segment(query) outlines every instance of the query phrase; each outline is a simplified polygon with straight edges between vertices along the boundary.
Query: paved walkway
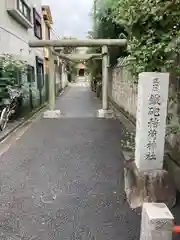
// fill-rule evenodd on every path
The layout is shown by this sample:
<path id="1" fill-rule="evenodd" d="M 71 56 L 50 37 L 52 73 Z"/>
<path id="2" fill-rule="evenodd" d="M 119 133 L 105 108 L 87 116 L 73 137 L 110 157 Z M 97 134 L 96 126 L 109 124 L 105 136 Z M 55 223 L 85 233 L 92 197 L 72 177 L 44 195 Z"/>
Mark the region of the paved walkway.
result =
<path id="1" fill-rule="evenodd" d="M 89 240 L 93 239 L 102 240 L 139 240 L 140 217 L 137 212 L 130 209 L 124 200 L 123 187 L 123 160 L 120 148 L 120 142 L 122 134 L 122 125 L 116 120 L 96 119 L 96 110 L 101 107 L 100 102 L 86 86 L 81 83 L 72 86 L 66 91 L 64 95 L 57 100 L 57 108 L 61 109 L 63 116 L 61 119 L 40 119 L 32 124 L 32 126 L 1 156 L 0 163 L 0 184 L 1 188 L 0 205 L 0 240 L 7 240 Z"/>

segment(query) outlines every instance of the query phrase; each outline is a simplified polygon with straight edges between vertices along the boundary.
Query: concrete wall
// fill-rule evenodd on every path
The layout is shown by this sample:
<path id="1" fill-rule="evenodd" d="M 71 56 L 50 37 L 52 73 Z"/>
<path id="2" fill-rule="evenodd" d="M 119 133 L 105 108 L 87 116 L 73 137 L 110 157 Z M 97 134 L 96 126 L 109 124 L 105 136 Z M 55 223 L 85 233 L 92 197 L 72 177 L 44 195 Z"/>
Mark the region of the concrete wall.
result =
<path id="1" fill-rule="evenodd" d="M 132 76 L 128 69 L 128 65 L 124 64 L 125 65 L 118 64 L 117 66 L 112 69 L 111 68 L 110 77 L 110 94 L 114 102 L 121 107 L 125 111 L 135 118 L 136 118 L 137 93 L 137 83 L 135 84 Z M 167 121 L 167 129 L 172 126 L 179 126 L 180 110 L 179 105 L 179 101 L 178 97 L 179 97 L 177 90 L 175 87 L 175 83 L 172 81 L 172 77 L 170 77 L 169 91 L 168 108 L 168 114 L 172 116 L 171 117 L 170 121 Z M 171 139 L 174 138 L 170 133 Z M 172 140 L 169 140 L 171 143 L 172 145 Z M 177 138 L 178 134 L 176 134 Z M 168 139 L 170 139 L 169 136 Z M 174 133 L 173 136 L 175 135 Z"/>
<path id="2" fill-rule="evenodd" d="M 180 101 L 179 88 L 180 90 L 179 78 L 175 79 L 171 76 L 170 79 L 169 92 L 168 109 L 168 116 L 166 128 L 167 134 L 171 128 L 177 129 L 177 133 L 176 131 L 172 132 L 166 135 L 166 139 L 168 144 L 168 151 L 171 157 L 172 161 L 167 161 L 167 167 L 174 177 L 174 181 L 176 182 L 176 185 L 180 191 L 180 144 Z M 113 101 L 120 107 L 125 111 L 129 113 L 132 117 L 136 118 L 137 91 L 137 84 L 133 84 L 134 80 L 132 76 L 128 70 L 128 65 L 124 64 L 119 64 L 114 68 L 110 70 L 109 94 Z"/>
<path id="3" fill-rule="evenodd" d="M 127 68 L 120 66 L 118 66 L 112 70 L 112 99 L 122 108 L 127 112 L 131 114 L 134 117 L 136 117 L 136 110 L 137 92 L 137 85 L 131 83 L 132 79 L 130 73 L 125 69 Z"/>

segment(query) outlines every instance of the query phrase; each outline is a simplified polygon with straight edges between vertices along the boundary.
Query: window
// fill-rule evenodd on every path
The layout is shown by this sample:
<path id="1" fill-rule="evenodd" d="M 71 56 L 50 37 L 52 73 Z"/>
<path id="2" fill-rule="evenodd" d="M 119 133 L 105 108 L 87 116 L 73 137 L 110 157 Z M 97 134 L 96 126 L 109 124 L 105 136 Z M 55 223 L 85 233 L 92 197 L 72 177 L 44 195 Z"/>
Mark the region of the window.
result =
<path id="1" fill-rule="evenodd" d="M 39 39 L 43 38 L 41 36 L 41 25 L 36 19 L 35 21 L 35 36 L 39 38 Z"/>
<path id="2" fill-rule="evenodd" d="M 50 40 L 51 36 L 50 31 L 50 27 L 48 27 L 48 40 Z"/>
<path id="3" fill-rule="evenodd" d="M 28 65 L 27 70 L 27 81 L 30 83 L 35 81 L 35 70 L 33 66 Z"/>
<path id="4" fill-rule="evenodd" d="M 17 0 L 17 8 L 30 23 L 31 21 L 31 10 L 28 6 L 24 1 L 25 0 Z"/>
<path id="5" fill-rule="evenodd" d="M 42 89 L 42 88 L 44 85 L 44 69 L 43 60 L 36 56 L 36 64 L 37 80 L 37 85 L 38 89 Z"/>
<path id="6" fill-rule="evenodd" d="M 39 39 L 42 39 L 42 31 L 41 20 L 41 16 L 37 13 L 35 8 L 33 8 L 33 12 L 34 24 L 34 32 L 35 36 Z"/>
<path id="7" fill-rule="evenodd" d="M 23 14 L 23 4 L 21 0 L 18 0 L 19 6 L 18 10 L 19 9 Z"/>

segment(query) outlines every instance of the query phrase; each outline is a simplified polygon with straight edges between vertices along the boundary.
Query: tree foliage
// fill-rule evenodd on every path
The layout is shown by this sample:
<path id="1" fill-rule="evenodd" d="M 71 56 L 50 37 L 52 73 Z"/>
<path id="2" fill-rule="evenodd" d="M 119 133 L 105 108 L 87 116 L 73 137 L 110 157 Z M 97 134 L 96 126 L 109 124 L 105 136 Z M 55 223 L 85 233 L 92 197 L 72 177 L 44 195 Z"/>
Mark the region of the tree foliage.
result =
<path id="1" fill-rule="evenodd" d="M 97 10 L 95 15 L 95 19 L 96 23 L 94 27 L 94 38 L 103 38 L 110 39 L 127 38 L 128 34 L 123 24 L 117 23 L 114 20 L 113 10 L 112 5 L 114 0 L 99 0 L 97 3 Z M 116 61 L 118 57 L 122 56 L 126 56 L 127 54 L 126 48 L 122 47 L 114 47 L 109 49 L 110 55 L 110 64 L 112 65 L 116 64 Z"/>
<path id="2" fill-rule="evenodd" d="M 113 0 L 111 16 L 116 24 L 123 24 L 128 32 L 128 51 L 131 56 L 135 58 L 134 65 L 131 66 L 132 72 L 137 74 L 144 71 L 159 71 L 173 69 L 175 65 L 174 61 L 179 51 L 178 45 L 172 43 L 177 39 L 179 35 L 180 28 L 180 7 L 180 0 Z M 179 70 L 178 68 L 173 70 Z"/>
<path id="3" fill-rule="evenodd" d="M 68 74 L 68 75 L 75 74 L 76 70 L 75 67 L 76 63 L 74 63 L 67 61 L 66 63 L 66 67 Z M 63 51 L 62 49 L 63 54 L 71 54 L 76 53 L 77 49 L 76 47 L 63 47 Z M 72 37 L 64 37 L 63 40 L 76 40 L 76 38 Z"/>
<path id="4" fill-rule="evenodd" d="M 88 33 L 88 38 L 105 39 L 103 38 L 110 39 L 115 39 L 127 37 L 128 34 L 126 30 L 123 25 L 119 24 L 116 23 L 113 19 L 112 6 L 111 8 L 113 0 L 101 0 L 97 1 L 96 13 L 93 13 L 95 23 L 92 31 Z M 109 48 L 110 58 L 110 65 L 112 66 L 116 64 L 117 60 L 118 57 L 127 55 L 127 52 L 125 48 L 121 47 L 112 47 L 114 48 Z M 99 79 L 101 79 L 102 68 L 102 64 L 101 61 L 100 61 L 93 60 L 88 63 L 88 68 L 90 69 L 93 76 Z M 101 53 L 101 48 L 90 48 L 87 53 Z"/>
<path id="5" fill-rule="evenodd" d="M 116 38 L 127 37 L 128 41 L 128 48 L 126 53 L 136 60 L 130 65 L 133 74 L 137 76 L 140 72 L 147 71 L 156 71 L 160 72 L 165 70 L 170 71 L 168 70 L 179 72 L 179 66 L 174 63 L 179 53 L 179 47 L 176 41 L 180 34 L 180 0 L 100 0 L 98 1 L 96 17 L 97 24 L 94 30 L 94 36 L 98 38 Z M 115 52 L 117 55 L 114 57 L 123 56 L 122 51 L 118 52 L 116 48 Z M 111 51 L 111 58 L 114 58 Z"/>
<path id="6" fill-rule="evenodd" d="M 26 74 L 27 72 L 27 62 L 20 60 L 15 59 L 12 54 L 2 54 L 0 57 L 0 63 L 1 73 L 3 77 L 3 78 L 7 78 L 13 84 L 17 79 L 20 73 L 21 74 Z"/>

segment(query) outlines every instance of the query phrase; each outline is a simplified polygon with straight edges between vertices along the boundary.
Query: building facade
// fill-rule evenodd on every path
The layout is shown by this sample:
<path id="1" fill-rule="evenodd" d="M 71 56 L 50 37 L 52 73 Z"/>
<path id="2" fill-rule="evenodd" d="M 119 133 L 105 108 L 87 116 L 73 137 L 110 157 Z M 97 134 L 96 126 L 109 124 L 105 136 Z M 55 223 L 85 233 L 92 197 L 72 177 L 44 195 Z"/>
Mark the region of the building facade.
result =
<path id="1" fill-rule="evenodd" d="M 43 40 L 56 40 L 57 38 L 55 35 L 55 34 L 52 27 L 53 25 L 53 21 L 50 7 L 47 5 L 43 5 L 42 8 L 42 15 L 43 17 L 42 26 Z M 59 93 L 62 88 L 62 65 L 60 60 L 58 57 L 54 57 L 55 71 L 55 81 L 56 91 L 56 95 Z M 49 50 L 46 48 L 44 48 L 44 60 L 45 72 L 46 76 L 48 76 L 49 68 Z"/>
<path id="2" fill-rule="evenodd" d="M 32 94 L 31 99 L 33 105 L 35 106 L 42 103 L 45 97 L 45 90 L 44 67 L 44 56 L 43 49 L 31 49 L 28 44 L 28 40 L 42 39 L 42 21 L 41 0 L 1 0 L 0 3 L 0 55 L 4 54 L 8 54 L 13 55 L 14 58 L 18 60 L 26 61 L 28 65 L 28 74 L 22 76 L 22 83 L 26 94 L 25 101 L 29 101 L 29 92 Z M 27 89 L 30 87 L 32 89 Z"/>
<path id="3" fill-rule="evenodd" d="M 43 18 L 42 25 L 42 34 L 43 40 L 50 40 L 52 36 L 51 35 L 52 24 L 53 24 L 52 18 L 51 11 L 49 6 L 42 6 L 42 14 Z M 47 48 L 44 48 L 44 60 L 45 72 L 48 73 L 49 69 L 48 70 L 49 58 L 49 52 Z"/>

